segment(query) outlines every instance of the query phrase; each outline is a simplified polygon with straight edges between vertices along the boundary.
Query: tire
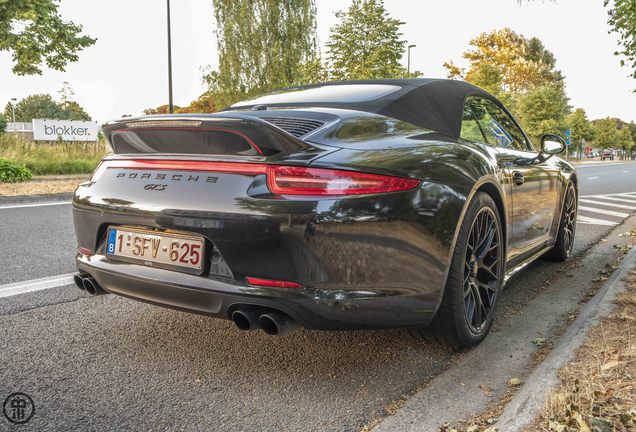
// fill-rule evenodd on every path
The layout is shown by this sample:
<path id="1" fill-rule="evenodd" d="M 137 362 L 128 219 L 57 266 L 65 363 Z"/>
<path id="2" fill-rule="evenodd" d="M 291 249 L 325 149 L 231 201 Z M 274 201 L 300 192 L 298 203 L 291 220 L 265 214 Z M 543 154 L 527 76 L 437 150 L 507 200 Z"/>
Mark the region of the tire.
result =
<path id="1" fill-rule="evenodd" d="M 576 220 L 578 204 L 576 190 L 573 183 L 569 182 L 565 192 L 563 209 L 562 209 L 559 228 L 556 241 L 553 247 L 543 255 L 543 258 L 552 261 L 561 262 L 566 260 L 570 257 L 573 247 L 576 228 Z"/>
<path id="2" fill-rule="evenodd" d="M 429 326 L 409 329 L 410 334 L 416 338 L 447 345 L 456 348 L 475 346 L 485 338 L 493 323 L 504 273 L 504 244 L 501 221 L 496 204 L 490 196 L 482 192 L 478 192 L 471 201 L 461 225 L 455 250 L 453 254 L 441 305 Z M 487 243 L 480 243 L 475 234 L 476 227 Z"/>

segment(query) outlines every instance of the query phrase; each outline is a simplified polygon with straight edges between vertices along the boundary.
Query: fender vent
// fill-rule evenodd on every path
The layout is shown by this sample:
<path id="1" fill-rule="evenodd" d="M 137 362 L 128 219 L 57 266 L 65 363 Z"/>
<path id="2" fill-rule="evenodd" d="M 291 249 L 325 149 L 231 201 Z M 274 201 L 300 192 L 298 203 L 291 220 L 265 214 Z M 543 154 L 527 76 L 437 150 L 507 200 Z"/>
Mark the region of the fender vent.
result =
<path id="1" fill-rule="evenodd" d="M 296 137 L 301 137 L 318 128 L 325 124 L 324 122 L 317 120 L 299 118 L 277 117 L 261 117 L 261 119 L 274 125 Z"/>

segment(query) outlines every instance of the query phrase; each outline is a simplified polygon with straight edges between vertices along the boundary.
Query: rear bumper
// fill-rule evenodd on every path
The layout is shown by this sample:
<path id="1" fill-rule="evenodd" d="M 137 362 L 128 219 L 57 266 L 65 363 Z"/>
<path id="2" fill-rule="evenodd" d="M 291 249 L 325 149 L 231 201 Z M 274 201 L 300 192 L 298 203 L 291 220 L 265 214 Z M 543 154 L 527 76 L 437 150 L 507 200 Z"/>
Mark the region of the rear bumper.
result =
<path id="1" fill-rule="evenodd" d="M 399 291 L 389 292 L 385 290 L 343 290 L 260 288 L 234 284 L 229 280 L 214 279 L 167 270 L 113 261 L 102 255 L 86 256 L 78 253 L 76 259 L 79 272 L 89 273 L 105 291 L 144 302 L 171 308 L 225 319 L 229 319 L 233 310 L 240 306 L 260 306 L 279 310 L 287 314 L 304 327 L 311 329 L 334 330 L 419 326 L 427 324 L 435 313 L 427 296 L 409 295 Z"/>

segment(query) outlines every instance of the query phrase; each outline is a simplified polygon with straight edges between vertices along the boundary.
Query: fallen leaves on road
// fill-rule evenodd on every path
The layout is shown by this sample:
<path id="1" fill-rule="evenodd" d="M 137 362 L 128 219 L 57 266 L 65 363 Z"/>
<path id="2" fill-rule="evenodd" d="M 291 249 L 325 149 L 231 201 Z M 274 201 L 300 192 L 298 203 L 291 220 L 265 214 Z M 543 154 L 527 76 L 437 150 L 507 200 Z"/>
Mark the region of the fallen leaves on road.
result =
<path id="1" fill-rule="evenodd" d="M 479 387 L 486 395 L 486 396 L 490 396 L 493 390 L 492 388 L 484 384 L 480 384 Z"/>
<path id="2" fill-rule="evenodd" d="M 534 339 L 533 338 L 532 343 L 539 347 L 543 346 L 546 342 L 546 339 L 541 337 L 538 337 Z"/>
<path id="3" fill-rule="evenodd" d="M 507 381 L 507 384 L 514 387 L 515 386 L 519 386 L 524 383 L 523 382 L 521 379 L 517 378 L 512 378 Z"/>

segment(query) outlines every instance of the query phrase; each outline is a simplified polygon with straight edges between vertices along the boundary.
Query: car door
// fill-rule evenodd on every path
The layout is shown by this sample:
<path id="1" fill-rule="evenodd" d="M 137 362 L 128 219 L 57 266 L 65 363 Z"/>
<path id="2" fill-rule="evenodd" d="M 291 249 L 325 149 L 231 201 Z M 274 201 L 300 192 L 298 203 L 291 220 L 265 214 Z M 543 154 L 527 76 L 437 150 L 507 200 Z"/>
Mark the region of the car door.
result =
<path id="1" fill-rule="evenodd" d="M 512 232 L 508 246 L 508 259 L 534 252 L 549 239 L 556 211 L 558 199 L 558 170 L 551 160 L 528 164 L 528 160 L 534 159 L 538 154 L 523 132 L 512 117 L 499 104 L 487 99 L 482 100 L 485 112 L 479 121 L 488 141 L 495 146 L 498 153 L 496 157 L 499 165 L 505 174 L 507 192 L 510 194 L 512 206 L 511 223 Z"/>

